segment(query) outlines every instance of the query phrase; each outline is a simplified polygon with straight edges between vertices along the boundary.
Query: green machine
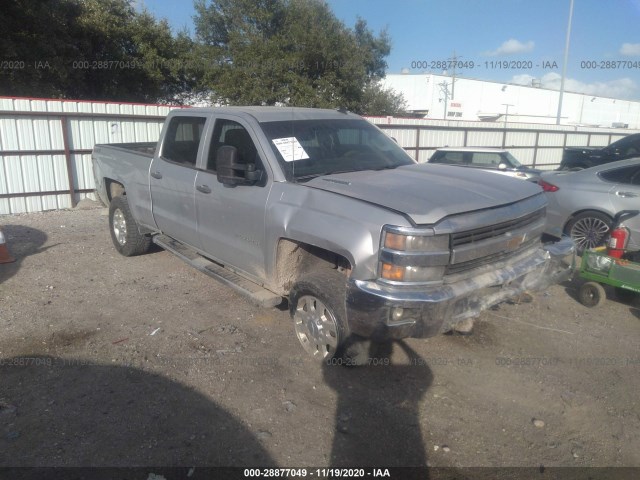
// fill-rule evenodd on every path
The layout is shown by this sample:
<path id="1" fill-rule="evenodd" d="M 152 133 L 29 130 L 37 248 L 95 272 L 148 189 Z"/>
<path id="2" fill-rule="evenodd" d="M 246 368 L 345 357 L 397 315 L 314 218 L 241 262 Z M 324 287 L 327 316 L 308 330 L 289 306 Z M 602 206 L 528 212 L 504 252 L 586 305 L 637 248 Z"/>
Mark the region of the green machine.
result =
<path id="1" fill-rule="evenodd" d="M 588 281 L 580 288 L 579 299 L 582 304 L 588 307 L 594 307 L 603 303 L 606 298 L 603 284 L 613 286 L 615 290 L 617 298 L 626 302 L 632 301 L 640 292 L 640 252 L 630 252 L 625 249 L 629 236 L 629 232 L 622 222 L 640 214 L 637 210 L 625 210 L 616 215 L 607 246 L 586 250 L 583 254 L 580 269 L 580 276 Z"/>

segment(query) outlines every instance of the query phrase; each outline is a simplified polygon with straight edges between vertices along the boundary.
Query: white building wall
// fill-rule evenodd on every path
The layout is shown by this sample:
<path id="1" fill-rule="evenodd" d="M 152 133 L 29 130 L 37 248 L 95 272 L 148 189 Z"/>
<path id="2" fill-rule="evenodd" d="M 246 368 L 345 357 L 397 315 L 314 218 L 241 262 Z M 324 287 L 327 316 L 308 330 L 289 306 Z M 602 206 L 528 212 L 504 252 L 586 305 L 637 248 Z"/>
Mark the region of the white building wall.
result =
<path id="1" fill-rule="evenodd" d="M 483 116 L 493 116 L 495 122 L 505 122 L 506 104 L 509 104 L 507 122 L 518 122 L 555 124 L 559 97 L 559 91 L 512 84 L 456 77 L 455 88 L 450 87 L 454 79 L 450 76 L 430 74 L 391 74 L 382 81 L 384 87 L 391 88 L 404 95 L 409 111 L 420 112 L 428 112 L 425 118 L 438 119 L 478 121 Z M 594 127 L 611 127 L 615 123 L 628 124 L 628 129 L 640 129 L 640 102 L 602 97 L 569 92 L 564 92 L 561 124 L 566 125 L 582 125 Z M 443 82 L 448 85 L 449 96 L 453 92 L 453 98 L 448 98 L 446 118 L 444 95 L 442 86 Z M 454 110 L 462 114 L 458 116 L 450 115 Z M 452 103 L 459 103 L 461 107 L 452 107 Z"/>

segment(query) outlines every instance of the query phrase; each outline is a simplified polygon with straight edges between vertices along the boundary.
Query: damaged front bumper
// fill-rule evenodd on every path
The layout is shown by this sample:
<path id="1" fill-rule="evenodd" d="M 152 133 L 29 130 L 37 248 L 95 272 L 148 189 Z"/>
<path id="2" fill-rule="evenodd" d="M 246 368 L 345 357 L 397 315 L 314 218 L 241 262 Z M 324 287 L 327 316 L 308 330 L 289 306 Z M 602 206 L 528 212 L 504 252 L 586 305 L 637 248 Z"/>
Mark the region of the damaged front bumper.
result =
<path id="1" fill-rule="evenodd" d="M 373 281 L 349 280 L 346 305 L 349 327 L 352 333 L 377 340 L 396 339 L 411 337 L 425 338 L 448 331 L 456 324 L 466 318 L 474 317 L 492 306 L 514 297 L 521 293 L 543 290 L 551 285 L 570 278 L 575 268 L 575 248 L 571 238 L 564 238 L 557 242 L 540 247 L 527 254 L 496 265 L 494 270 L 455 282 L 420 288 L 392 286 Z"/>

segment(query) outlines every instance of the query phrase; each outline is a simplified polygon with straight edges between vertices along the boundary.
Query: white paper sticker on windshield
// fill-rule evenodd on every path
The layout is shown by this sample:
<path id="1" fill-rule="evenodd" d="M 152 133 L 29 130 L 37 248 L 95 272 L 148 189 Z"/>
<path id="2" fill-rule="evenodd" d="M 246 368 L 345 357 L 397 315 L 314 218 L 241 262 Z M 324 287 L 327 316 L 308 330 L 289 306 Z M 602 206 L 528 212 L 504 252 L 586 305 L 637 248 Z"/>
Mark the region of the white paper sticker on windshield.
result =
<path id="1" fill-rule="evenodd" d="M 307 153 L 299 142 L 296 137 L 288 137 L 286 138 L 272 139 L 274 144 L 286 162 L 301 160 L 310 158 Z"/>

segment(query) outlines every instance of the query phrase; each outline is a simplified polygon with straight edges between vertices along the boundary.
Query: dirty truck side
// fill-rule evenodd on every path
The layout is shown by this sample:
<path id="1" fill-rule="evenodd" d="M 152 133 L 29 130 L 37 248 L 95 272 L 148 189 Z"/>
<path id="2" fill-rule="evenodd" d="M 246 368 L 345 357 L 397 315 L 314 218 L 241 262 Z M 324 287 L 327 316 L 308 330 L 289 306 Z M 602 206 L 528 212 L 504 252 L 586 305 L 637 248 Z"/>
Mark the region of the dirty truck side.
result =
<path id="1" fill-rule="evenodd" d="M 449 330 L 491 306 L 526 291 L 534 291 L 569 277 L 572 269 L 573 245 L 569 239 L 543 246 L 539 241 L 545 225 L 545 199 L 538 186 L 485 172 L 440 165 L 417 165 L 400 147 L 369 122 L 353 114 L 327 110 L 261 107 L 232 107 L 215 109 L 187 109 L 170 112 L 154 152 L 149 144 L 96 145 L 93 155 L 95 180 L 100 197 L 109 207 L 110 232 L 116 249 L 126 256 L 145 253 L 152 241 L 263 306 L 274 306 L 287 297 L 297 336 L 305 349 L 318 358 L 342 357 L 353 363 L 365 363 L 370 347 L 391 339 L 432 336 Z"/>

